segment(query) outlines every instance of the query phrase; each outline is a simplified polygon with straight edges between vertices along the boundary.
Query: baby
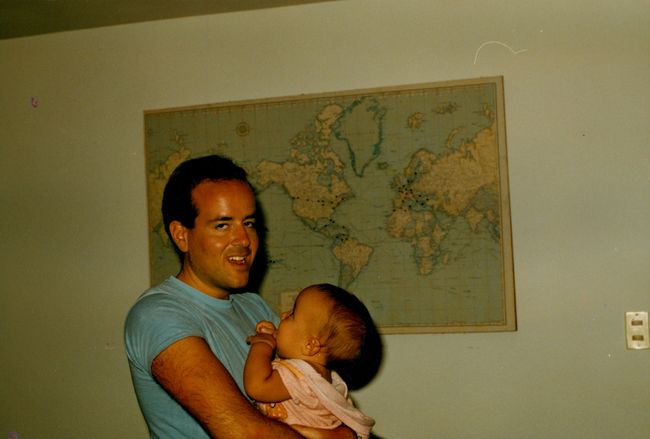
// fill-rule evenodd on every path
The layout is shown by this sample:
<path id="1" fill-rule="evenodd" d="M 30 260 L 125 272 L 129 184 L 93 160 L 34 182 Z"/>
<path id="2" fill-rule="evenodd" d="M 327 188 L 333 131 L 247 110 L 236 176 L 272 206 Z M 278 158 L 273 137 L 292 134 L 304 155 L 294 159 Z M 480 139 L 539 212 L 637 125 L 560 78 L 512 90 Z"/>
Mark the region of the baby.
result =
<path id="1" fill-rule="evenodd" d="M 361 438 L 368 438 L 375 421 L 355 408 L 348 394 L 347 386 L 335 369 L 348 365 L 363 355 L 364 341 L 373 324 L 369 312 L 359 299 L 345 290 L 329 284 L 317 284 L 303 289 L 297 297 L 292 311 L 283 313 L 277 331 L 272 323 L 265 321 L 259 322 L 256 328 L 257 334 L 246 339 L 251 345 L 244 371 L 244 382 L 246 393 L 255 400 L 263 413 L 291 425 L 301 425 L 319 428 L 332 429 L 343 423 L 355 431 Z M 279 359 L 274 361 L 276 353 Z"/>

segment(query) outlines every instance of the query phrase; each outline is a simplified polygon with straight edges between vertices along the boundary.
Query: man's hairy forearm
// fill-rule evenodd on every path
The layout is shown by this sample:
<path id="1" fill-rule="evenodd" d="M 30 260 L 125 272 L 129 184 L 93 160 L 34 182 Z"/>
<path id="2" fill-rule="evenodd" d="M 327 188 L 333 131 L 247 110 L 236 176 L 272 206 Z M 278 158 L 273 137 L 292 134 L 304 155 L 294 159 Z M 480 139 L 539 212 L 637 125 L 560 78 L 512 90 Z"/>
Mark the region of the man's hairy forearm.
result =
<path id="1" fill-rule="evenodd" d="M 152 372 L 157 381 L 201 424 L 212 437 L 221 439 L 232 438 L 302 438 L 296 431 L 287 426 L 267 418 L 257 411 L 240 392 L 236 384 L 228 372 L 213 354 L 203 339 L 196 337 L 188 337 L 172 344 L 157 356 L 152 365 Z"/>

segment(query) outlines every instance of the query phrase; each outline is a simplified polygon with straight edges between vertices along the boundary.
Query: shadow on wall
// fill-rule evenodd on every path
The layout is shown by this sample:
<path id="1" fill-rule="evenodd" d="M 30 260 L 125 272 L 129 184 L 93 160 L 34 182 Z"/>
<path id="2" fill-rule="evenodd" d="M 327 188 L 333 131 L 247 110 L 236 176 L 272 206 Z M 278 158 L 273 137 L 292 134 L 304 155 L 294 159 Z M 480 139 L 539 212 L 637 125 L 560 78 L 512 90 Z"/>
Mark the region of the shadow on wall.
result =
<path id="1" fill-rule="evenodd" d="M 368 331 L 365 337 L 361 353 L 358 359 L 341 368 L 336 368 L 337 372 L 348 385 L 349 390 L 357 390 L 362 388 L 369 384 L 377 375 L 380 369 L 383 358 L 383 343 L 377 327 L 369 314 L 365 317 L 369 320 L 367 324 Z"/>
<path id="2" fill-rule="evenodd" d="M 370 314 L 366 315 L 368 331 L 364 340 L 361 354 L 357 360 L 345 367 L 335 369 L 348 385 L 349 390 L 357 390 L 362 388 L 369 384 L 378 374 L 383 360 L 383 343 L 379 331 Z M 371 432 L 368 439 L 381 439 L 383 438 Z"/>

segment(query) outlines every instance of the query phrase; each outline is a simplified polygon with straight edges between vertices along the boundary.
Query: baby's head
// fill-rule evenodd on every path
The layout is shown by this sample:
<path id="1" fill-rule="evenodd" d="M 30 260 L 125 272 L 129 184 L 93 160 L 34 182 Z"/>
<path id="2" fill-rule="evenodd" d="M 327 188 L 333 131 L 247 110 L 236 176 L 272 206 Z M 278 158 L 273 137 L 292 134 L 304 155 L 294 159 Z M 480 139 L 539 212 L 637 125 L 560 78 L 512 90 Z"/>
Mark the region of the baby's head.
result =
<path id="1" fill-rule="evenodd" d="M 368 328 L 372 323 L 369 312 L 365 306 L 356 296 L 345 290 L 330 284 L 321 284 L 313 286 L 329 299 L 330 305 L 327 321 L 323 327 L 322 331 L 327 349 L 327 365 L 335 369 L 337 363 L 352 361 L 358 358 L 361 353 Z"/>
<path id="2" fill-rule="evenodd" d="M 373 323 L 368 310 L 358 298 L 342 288 L 329 284 L 316 284 L 303 289 L 297 297 L 292 312 L 284 314 L 277 333 L 278 355 L 287 358 L 300 358 L 307 359 L 313 355 L 323 355 L 325 359 L 324 364 L 327 368 L 335 369 L 355 360 L 361 355 L 367 335 Z"/>

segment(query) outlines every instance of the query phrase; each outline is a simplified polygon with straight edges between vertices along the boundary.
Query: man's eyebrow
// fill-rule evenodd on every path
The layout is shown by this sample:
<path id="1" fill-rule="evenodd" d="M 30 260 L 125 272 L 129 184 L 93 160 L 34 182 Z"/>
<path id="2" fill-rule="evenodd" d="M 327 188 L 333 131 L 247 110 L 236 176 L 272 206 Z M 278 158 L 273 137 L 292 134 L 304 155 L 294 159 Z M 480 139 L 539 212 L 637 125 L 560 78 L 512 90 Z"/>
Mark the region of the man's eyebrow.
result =
<path id="1" fill-rule="evenodd" d="M 215 222 L 232 221 L 234 218 L 231 216 L 223 215 L 225 216 L 218 216 L 213 218 L 208 222 Z M 255 219 L 257 219 L 258 216 L 256 212 L 254 212 L 244 217 L 244 220 Z"/>
<path id="2" fill-rule="evenodd" d="M 230 221 L 234 218 L 230 216 L 218 216 L 209 220 L 209 222 L 215 222 Z"/>

